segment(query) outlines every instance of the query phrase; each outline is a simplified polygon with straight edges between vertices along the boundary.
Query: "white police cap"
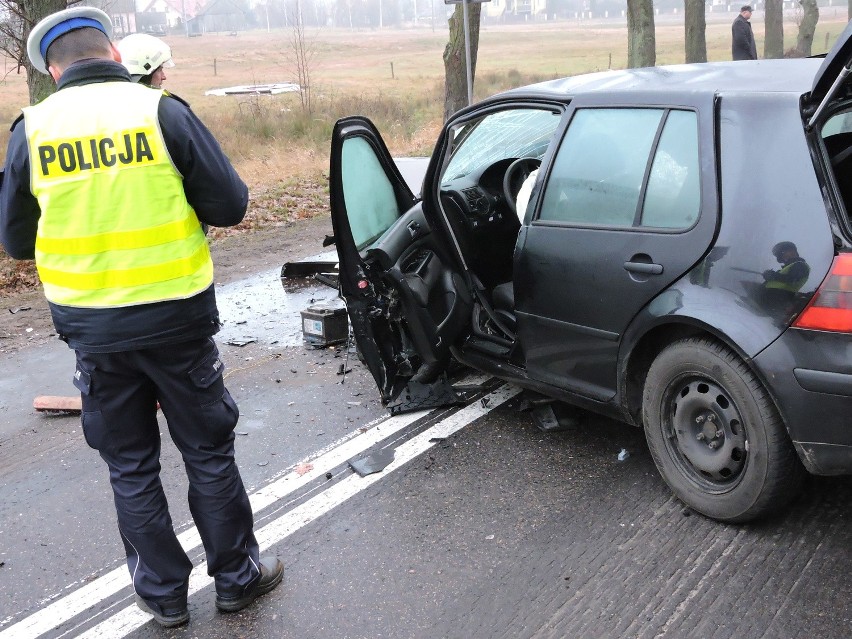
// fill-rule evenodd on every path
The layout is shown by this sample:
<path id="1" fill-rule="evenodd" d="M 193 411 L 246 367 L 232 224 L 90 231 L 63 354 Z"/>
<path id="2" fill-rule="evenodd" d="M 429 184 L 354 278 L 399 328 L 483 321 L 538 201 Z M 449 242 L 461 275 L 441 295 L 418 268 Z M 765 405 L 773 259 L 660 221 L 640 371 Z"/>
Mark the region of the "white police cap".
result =
<path id="1" fill-rule="evenodd" d="M 62 35 L 76 29 L 87 27 L 92 27 L 102 31 L 111 41 L 112 37 L 112 24 L 108 15 L 99 9 L 92 7 L 75 7 L 51 14 L 37 23 L 30 33 L 27 42 L 27 54 L 34 68 L 44 74 L 48 73 L 45 57 L 48 48 L 52 42 Z"/>

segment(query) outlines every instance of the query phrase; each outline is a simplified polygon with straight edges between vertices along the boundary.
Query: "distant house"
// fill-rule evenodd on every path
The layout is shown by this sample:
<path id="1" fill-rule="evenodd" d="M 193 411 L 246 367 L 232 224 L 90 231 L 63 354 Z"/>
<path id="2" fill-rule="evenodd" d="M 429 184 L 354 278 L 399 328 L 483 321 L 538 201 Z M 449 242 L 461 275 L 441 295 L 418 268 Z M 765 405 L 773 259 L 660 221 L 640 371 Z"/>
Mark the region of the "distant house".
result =
<path id="1" fill-rule="evenodd" d="M 111 18 L 113 25 L 115 36 L 120 38 L 126 35 L 137 31 L 136 11 L 135 0 L 113 0 L 105 5 L 104 10 Z"/>
<path id="2" fill-rule="evenodd" d="M 202 4 L 202 0 L 151 0 L 138 15 L 139 31 L 161 35 L 169 30 L 180 30 L 184 29 L 184 23 L 196 17 Z"/>
<path id="3" fill-rule="evenodd" d="M 547 8 L 547 4 L 546 0 L 492 0 L 482 4 L 482 15 L 491 19 L 499 19 L 509 21 L 525 21 L 540 15 L 544 15 Z"/>
<path id="4" fill-rule="evenodd" d="M 208 0 L 207 4 L 199 11 L 197 15 L 190 23 L 190 32 L 204 33 L 219 32 L 235 33 L 246 30 L 252 21 L 252 15 L 247 3 L 242 0 Z"/>

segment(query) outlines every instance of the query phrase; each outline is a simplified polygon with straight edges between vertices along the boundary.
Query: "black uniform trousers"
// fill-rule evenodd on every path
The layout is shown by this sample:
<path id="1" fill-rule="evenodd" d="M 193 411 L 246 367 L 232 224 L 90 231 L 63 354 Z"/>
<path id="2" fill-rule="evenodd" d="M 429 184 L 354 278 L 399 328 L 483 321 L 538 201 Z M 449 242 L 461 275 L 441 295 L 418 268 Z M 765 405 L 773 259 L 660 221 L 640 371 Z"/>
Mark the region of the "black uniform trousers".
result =
<path id="1" fill-rule="evenodd" d="M 234 430 L 240 413 L 223 383 L 223 365 L 213 338 L 205 338 L 160 347 L 112 353 L 78 352 L 74 383 L 82 394 L 82 425 L 86 441 L 108 464 L 120 531 L 135 592 L 162 611 L 186 605 L 189 575 L 193 566 L 176 537 L 159 476 L 160 437 L 157 415 L 158 401 L 166 419 L 172 439 L 182 455 L 189 482 L 188 498 L 190 509 L 206 553 L 209 574 L 214 577 L 217 594 L 239 597 L 260 578 L 258 548 L 253 532 L 253 515 L 234 457 Z"/>

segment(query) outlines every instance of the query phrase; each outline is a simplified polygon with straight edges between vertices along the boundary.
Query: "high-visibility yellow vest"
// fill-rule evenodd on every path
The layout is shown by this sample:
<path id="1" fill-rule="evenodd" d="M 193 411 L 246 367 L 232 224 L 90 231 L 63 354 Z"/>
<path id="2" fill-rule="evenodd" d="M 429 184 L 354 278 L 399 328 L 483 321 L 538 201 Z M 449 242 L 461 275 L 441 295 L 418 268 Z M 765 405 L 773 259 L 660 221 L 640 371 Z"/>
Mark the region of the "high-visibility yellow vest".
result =
<path id="1" fill-rule="evenodd" d="M 159 127 L 157 112 L 162 92 L 130 82 L 106 82 L 64 88 L 38 104 L 24 109 L 31 168 L 31 189 L 41 208 L 35 248 L 36 266 L 48 300 L 59 305 L 108 308 L 187 298 L 207 289 L 213 282 L 213 266 L 204 232 L 184 193 L 181 175 L 173 165 Z"/>
<path id="2" fill-rule="evenodd" d="M 790 282 L 786 282 L 775 279 L 767 281 L 765 285 L 767 289 L 777 289 L 795 293 L 798 292 L 807 281 L 809 276 L 810 267 L 805 264 L 805 272 L 803 276 L 796 280 Z M 786 275 L 792 268 L 795 264 L 804 262 L 792 262 L 778 270 L 778 275 Z"/>

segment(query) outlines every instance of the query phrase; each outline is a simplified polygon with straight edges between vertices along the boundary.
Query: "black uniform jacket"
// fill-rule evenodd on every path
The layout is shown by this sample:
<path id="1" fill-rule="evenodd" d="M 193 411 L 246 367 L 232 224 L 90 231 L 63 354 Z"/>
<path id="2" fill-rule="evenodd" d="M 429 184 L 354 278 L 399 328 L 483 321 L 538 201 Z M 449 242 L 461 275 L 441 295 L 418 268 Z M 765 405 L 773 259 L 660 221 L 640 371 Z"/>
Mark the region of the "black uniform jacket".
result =
<path id="1" fill-rule="evenodd" d="M 113 352 L 140 349 L 210 336 L 218 331 L 219 321 L 213 284 L 207 290 L 191 298 L 116 308 L 94 309 L 50 304 L 54 324 L 59 335 L 74 349 L 91 352 Z M 202 223 L 213 226 L 232 226 L 243 220 L 248 202 L 248 190 L 209 131 L 182 100 L 169 96 L 161 98 L 158 109 L 158 118 L 168 151 L 174 164 L 183 177 L 185 196 Z M 40 208 L 30 189 L 30 160 L 23 119 L 19 118 L 12 126 L 0 198 L 0 241 L 10 256 L 17 259 L 33 259 Z M 60 78 L 57 89 L 101 82 L 132 81 L 122 64 L 105 60 L 86 60 L 71 65 Z"/>

